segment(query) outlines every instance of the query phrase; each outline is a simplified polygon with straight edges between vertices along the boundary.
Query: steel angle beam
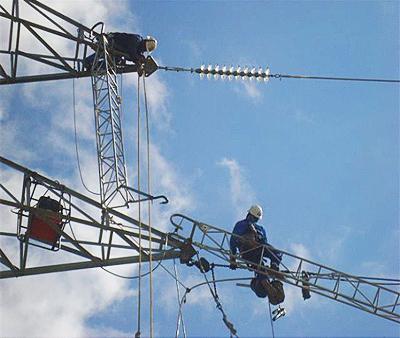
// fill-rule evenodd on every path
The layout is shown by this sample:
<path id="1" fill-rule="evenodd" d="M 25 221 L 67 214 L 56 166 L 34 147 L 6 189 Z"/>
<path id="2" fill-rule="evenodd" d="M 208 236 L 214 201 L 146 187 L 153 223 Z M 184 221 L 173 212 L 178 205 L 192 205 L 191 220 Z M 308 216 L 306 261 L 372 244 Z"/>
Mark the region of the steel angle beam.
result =
<path id="1" fill-rule="evenodd" d="M 138 262 L 140 256 L 143 262 L 149 261 L 150 252 L 149 247 L 150 231 L 152 239 L 152 260 L 156 261 L 180 257 L 184 241 L 180 238 L 158 230 L 123 213 L 112 209 L 103 208 L 100 203 L 60 183 L 2 157 L 0 157 L 0 164 L 9 170 L 14 170 L 21 173 L 19 187 L 9 187 L 4 183 L 0 184 L 0 204 L 3 216 L 7 210 L 16 214 L 10 218 L 2 217 L 4 222 L 9 222 L 15 217 L 15 232 L 9 232 L 10 224 L 0 223 L 0 238 L 4 244 L 0 246 L 0 278 L 18 277 L 28 275 L 134 263 Z M 62 205 L 62 212 L 57 212 L 39 207 L 39 199 L 44 196 Z M 33 250 L 38 254 L 40 249 L 40 264 L 31 258 Z M 42 237 L 43 231 L 52 234 L 53 242 L 49 243 L 48 237 Z M 34 233 L 34 224 L 40 227 L 41 231 Z M 138 245 L 140 236 L 142 245 Z M 141 226 L 141 235 L 138 231 Z"/>
<path id="2" fill-rule="evenodd" d="M 245 260 L 239 254 L 237 258 L 238 268 L 250 270 L 258 274 L 262 274 L 282 280 L 284 283 L 292 285 L 301 289 L 303 294 L 314 293 L 329 298 L 334 301 L 339 302 L 388 320 L 400 323 L 400 280 L 392 279 L 393 283 L 388 283 L 386 279 L 355 276 L 298 256 L 282 250 L 275 249 L 284 255 L 281 264 L 281 270 L 278 274 L 263 263 L 262 256 L 258 263 Z M 177 232 L 183 237 L 187 236 L 192 246 L 198 249 L 200 255 L 202 251 L 211 255 L 216 259 L 215 263 L 221 260 L 225 263 L 230 262 L 230 255 L 229 242 L 231 237 L 241 237 L 225 230 L 193 219 L 181 214 L 171 215 L 171 221 Z M 261 250 L 269 250 L 270 246 L 257 243 L 256 246 Z M 294 269 L 288 269 L 287 266 L 294 266 Z"/>

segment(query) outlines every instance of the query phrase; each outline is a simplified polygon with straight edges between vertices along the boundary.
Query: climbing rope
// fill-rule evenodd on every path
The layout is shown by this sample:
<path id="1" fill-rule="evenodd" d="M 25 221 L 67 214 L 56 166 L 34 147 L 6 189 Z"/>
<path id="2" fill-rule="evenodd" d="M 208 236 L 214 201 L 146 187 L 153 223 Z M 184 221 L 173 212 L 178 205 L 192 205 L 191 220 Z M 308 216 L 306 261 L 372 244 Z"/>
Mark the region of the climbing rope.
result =
<path id="1" fill-rule="evenodd" d="M 88 188 L 88 187 L 85 183 L 82 172 L 80 162 L 79 150 L 78 145 L 77 127 L 76 118 L 76 104 L 75 83 L 75 78 L 73 78 L 72 84 L 73 88 L 72 93 L 73 91 L 73 114 L 74 132 L 75 152 L 76 153 L 77 165 L 81 182 L 85 189 L 90 193 L 96 195 L 100 195 L 100 193 L 95 192 Z"/>
<path id="2" fill-rule="evenodd" d="M 274 326 L 272 316 L 271 305 L 268 299 L 269 313 L 270 321 L 272 333 L 272 338 L 275 338 Z"/>
<path id="3" fill-rule="evenodd" d="M 138 205 L 138 209 L 139 243 L 139 260 L 138 264 L 139 264 L 138 268 L 139 272 L 138 285 L 138 296 L 137 317 L 137 331 L 135 334 L 135 338 L 140 338 L 141 332 L 141 276 L 142 254 L 142 240 L 141 217 L 141 204 L 139 201 Z M 138 189 L 140 192 L 140 77 L 138 74 L 137 89 L 137 179 Z M 138 193 L 138 199 L 140 199 L 140 195 Z"/>
<path id="4" fill-rule="evenodd" d="M 152 264 L 152 235 L 151 214 L 151 210 L 152 202 L 150 199 L 148 202 L 148 217 L 149 249 L 149 270 L 150 272 L 149 277 L 149 281 L 150 315 L 150 338 L 153 338 L 153 287 Z M 151 196 L 151 183 L 150 160 L 150 137 L 149 114 L 147 96 L 145 76 L 143 76 L 143 85 L 144 97 L 146 120 L 146 136 L 147 158 L 147 194 Z"/>
<path id="5" fill-rule="evenodd" d="M 183 337 L 186 338 L 186 330 L 184 322 L 183 314 L 182 312 L 180 317 L 178 317 L 178 318 L 176 330 L 176 337 L 179 337 L 179 329 L 182 325 Z M 174 267 L 174 273 L 176 285 L 177 295 L 178 306 L 179 305 L 180 299 L 180 289 L 178 281 L 179 277 L 178 276 L 177 270 L 176 263 L 175 259 L 173 259 Z"/>

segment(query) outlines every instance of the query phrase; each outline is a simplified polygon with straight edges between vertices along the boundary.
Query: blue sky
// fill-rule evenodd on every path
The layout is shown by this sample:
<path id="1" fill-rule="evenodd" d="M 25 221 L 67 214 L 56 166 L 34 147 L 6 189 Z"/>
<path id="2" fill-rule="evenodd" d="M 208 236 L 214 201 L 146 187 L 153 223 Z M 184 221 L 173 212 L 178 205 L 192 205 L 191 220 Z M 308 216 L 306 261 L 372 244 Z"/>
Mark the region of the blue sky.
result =
<path id="1" fill-rule="evenodd" d="M 160 71 L 148 79 L 154 153 L 154 191 L 166 194 L 172 202 L 156 211 L 161 229 L 168 230 L 168 216 L 176 211 L 186 213 L 194 218 L 229 230 L 254 202 L 261 204 L 265 209 L 264 225 L 271 243 L 283 249 L 351 274 L 400 278 L 399 263 L 399 84 L 352 83 L 348 82 L 272 79 L 267 83 L 202 80 L 191 74 Z M 399 3 L 386 1 L 307 2 L 227 1 L 119 1 L 114 3 L 102 1 L 56 1 L 55 6 L 90 26 L 101 18 L 112 31 L 131 31 L 155 36 L 160 44 L 154 55 L 160 65 L 192 67 L 209 64 L 271 67 L 271 73 L 382 78 L 400 78 L 399 61 Z M 0 88 L 1 154 L 55 178 L 60 177 L 80 189 L 72 138 L 72 85 L 69 80 L 58 83 L 18 85 Z M 104 288 L 119 286 L 120 293 L 89 290 L 77 280 L 100 276 L 81 271 L 49 277 L 41 276 L 22 281 L 6 281 L 4 285 L 9 292 L 22 294 L 27 284 L 55 283 L 66 276 L 65 287 L 81 287 L 84 294 L 106 299 L 93 309 L 82 303 L 79 314 L 57 317 L 49 306 L 39 301 L 42 315 L 61 320 L 67 336 L 132 334 L 136 329 L 136 282 L 118 281 L 107 275 Z M 276 336 L 370 337 L 400 336 L 398 325 L 315 295 L 309 302 L 302 302 L 300 290 L 287 289 L 289 315 L 275 324 Z M 220 286 L 220 298 L 240 337 L 266 337 L 271 335 L 266 303 L 247 290 L 233 285 Z M 189 295 L 184 314 L 188 336 L 206 337 L 228 336 L 220 315 L 205 289 Z M 97 178 L 87 173 L 96 168 L 91 102 L 90 80 L 78 80 L 78 117 L 86 177 L 93 188 Z M 155 317 L 157 336 L 174 336 L 176 320 L 175 284 L 160 268 L 155 275 L 156 297 Z M 124 76 L 124 129 L 129 172 L 135 176 L 135 74 Z M 2 314 L 8 306 L 15 317 L 23 318 L 27 315 L 16 299 L 17 306 L 4 293 Z M 28 321 L 20 328 L 7 324 L 3 335 L 19 334 L 27 337 L 33 330 Z M 193 284 L 202 277 L 192 269 L 182 266 L 178 268 L 183 280 Z M 57 309 L 74 311 L 73 302 L 64 300 Z M 51 337 L 54 331 L 39 325 L 38 332 Z M 221 276 L 242 276 L 240 272 L 216 271 Z"/>

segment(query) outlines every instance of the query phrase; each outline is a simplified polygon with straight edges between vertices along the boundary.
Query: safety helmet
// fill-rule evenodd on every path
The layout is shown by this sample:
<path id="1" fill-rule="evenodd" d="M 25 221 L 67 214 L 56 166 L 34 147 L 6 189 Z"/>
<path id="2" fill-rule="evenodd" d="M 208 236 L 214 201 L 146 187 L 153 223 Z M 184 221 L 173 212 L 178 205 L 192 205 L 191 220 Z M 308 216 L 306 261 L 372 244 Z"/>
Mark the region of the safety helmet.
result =
<path id="1" fill-rule="evenodd" d="M 248 211 L 248 213 L 259 219 L 261 219 L 263 215 L 263 211 L 261 206 L 256 204 L 254 205 L 252 205 Z"/>
<path id="2" fill-rule="evenodd" d="M 144 39 L 145 41 L 145 48 L 148 53 L 150 53 L 156 49 L 157 47 L 157 41 L 154 37 L 150 36 L 148 36 Z"/>

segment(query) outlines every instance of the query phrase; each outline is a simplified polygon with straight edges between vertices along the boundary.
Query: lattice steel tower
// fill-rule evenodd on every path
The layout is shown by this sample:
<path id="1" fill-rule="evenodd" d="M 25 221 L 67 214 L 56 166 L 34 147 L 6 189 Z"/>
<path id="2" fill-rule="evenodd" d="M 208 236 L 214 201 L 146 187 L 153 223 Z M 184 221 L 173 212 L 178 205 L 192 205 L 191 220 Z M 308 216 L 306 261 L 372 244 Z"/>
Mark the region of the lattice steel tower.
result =
<path id="1" fill-rule="evenodd" d="M 123 137 L 121 123 L 121 99 L 118 88 L 115 56 L 109 52 L 108 42 L 106 35 L 102 34 L 99 38 L 98 46 L 93 64 L 91 70 L 92 87 L 94 104 L 94 110 L 99 177 L 101 204 L 105 207 L 115 207 L 125 205 L 128 203 L 129 194 L 126 188 L 127 184 L 127 175 L 123 143 Z"/>

